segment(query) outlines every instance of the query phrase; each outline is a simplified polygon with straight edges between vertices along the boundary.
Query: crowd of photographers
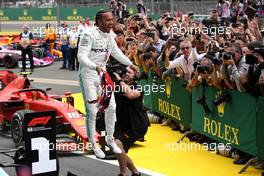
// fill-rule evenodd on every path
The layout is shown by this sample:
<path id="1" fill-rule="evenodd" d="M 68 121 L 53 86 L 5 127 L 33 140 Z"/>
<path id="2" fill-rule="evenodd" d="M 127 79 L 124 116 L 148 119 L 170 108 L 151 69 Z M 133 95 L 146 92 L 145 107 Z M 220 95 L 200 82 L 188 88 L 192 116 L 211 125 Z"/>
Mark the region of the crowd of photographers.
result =
<path id="1" fill-rule="evenodd" d="M 186 90 L 191 92 L 193 87 L 201 85 L 206 86 L 211 86 L 224 91 L 230 89 L 248 93 L 255 97 L 264 96 L 264 27 L 262 23 L 263 19 L 263 7 L 261 2 L 245 1 L 228 1 L 220 0 L 215 9 L 211 11 L 209 18 L 201 20 L 196 18 L 193 12 L 186 13 L 178 12 L 172 14 L 168 12 L 162 13 L 160 19 L 154 21 L 145 14 L 147 12 L 142 1 L 138 1 L 138 11 L 137 15 L 129 16 L 126 10 L 126 5 L 120 1 L 111 0 L 109 4 L 110 9 L 116 17 L 116 23 L 113 31 L 118 47 L 130 58 L 133 63 L 141 68 L 142 74 L 145 79 L 150 71 L 153 76 L 154 80 L 158 78 L 165 80 L 169 77 L 186 79 Z M 224 93 L 219 99 L 214 102 L 216 106 L 228 100 L 229 96 Z M 204 97 L 201 97 L 197 102 L 203 105 L 205 112 L 209 114 L 210 110 L 205 103 Z M 251 157 L 244 154 L 244 158 L 241 157 L 234 163 L 239 164 L 243 164 Z M 201 142 L 211 140 L 203 136 L 197 134 L 195 139 Z M 183 130 L 177 123 L 175 129 Z M 111 64 L 115 64 L 113 60 Z"/>
<path id="2" fill-rule="evenodd" d="M 209 19 L 199 20 L 195 20 L 192 12 L 185 14 L 177 13 L 173 14 L 167 13 L 162 14 L 160 19 L 156 23 L 142 13 L 130 17 L 126 16 L 121 20 L 117 20 L 114 31 L 116 34 L 116 41 L 118 45 L 127 56 L 137 65 L 143 68 L 145 73 L 151 70 L 155 76 L 165 79 L 168 76 L 183 77 L 187 82 L 186 90 L 191 91 L 193 87 L 200 85 L 203 82 L 208 85 L 221 89 L 233 89 L 242 92 L 247 92 L 255 96 L 264 95 L 263 85 L 264 73 L 264 67 L 263 58 L 264 54 L 263 39 L 264 31 L 261 25 L 262 16 L 256 13 L 253 17 L 245 11 L 237 14 L 236 18 L 228 16 L 220 17 L 224 14 L 219 10 L 212 10 Z M 125 7 L 120 0 L 117 7 Z M 219 4 L 217 7 L 221 7 L 222 0 Z"/>

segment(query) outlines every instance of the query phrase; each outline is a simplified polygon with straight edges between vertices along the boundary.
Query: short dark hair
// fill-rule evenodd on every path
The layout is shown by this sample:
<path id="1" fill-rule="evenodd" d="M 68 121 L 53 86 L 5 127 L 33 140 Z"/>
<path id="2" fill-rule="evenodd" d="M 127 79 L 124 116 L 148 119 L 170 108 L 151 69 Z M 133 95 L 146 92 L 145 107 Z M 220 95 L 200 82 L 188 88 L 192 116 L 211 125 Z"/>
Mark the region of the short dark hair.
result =
<path id="1" fill-rule="evenodd" d="M 247 45 L 248 49 L 249 49 L 253 51 L 256 49 L 254 48 L 260 48 L 261 46 L 261 42 L 257 41 L 253 42 L 252 42 Z"/>
<path id="2" fill-rule="evenodd" d="M 105 10 L 101 10 L 97 12 L 95 18 L 95 25 L 98 25 L 98 21 L 102 19 L 102 14 L 110 12 L 111 11 Z"/>
<path id="3" fill-rule="evenodd" d="M 146 53 L 153 51 L 153 52 L 157 52 L 156 48 L 152 45 L 151 45 L 147 46 L 147 48 L 145 50 Z"/>
<path id="4" fill-rule="evenodd" d="M 242 49 L 240 45 L 241 44 L 235 43 L 234 44 L 233 43 L 231 47 L 233 47 L 236 51 L 237 52 L 241 54 L 242 56 L 243 52 L 242 54 Z"/>

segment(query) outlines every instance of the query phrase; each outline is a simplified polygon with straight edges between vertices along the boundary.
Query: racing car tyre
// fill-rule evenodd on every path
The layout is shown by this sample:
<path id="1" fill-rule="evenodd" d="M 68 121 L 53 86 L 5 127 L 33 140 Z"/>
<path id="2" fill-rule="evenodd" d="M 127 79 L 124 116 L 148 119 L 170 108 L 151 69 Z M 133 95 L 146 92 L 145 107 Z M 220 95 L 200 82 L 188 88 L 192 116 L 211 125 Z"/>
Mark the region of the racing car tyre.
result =
<path id="1" fill-rule="evenodd" d="M 18 63 L 18 58 L 17 60 L 14 56 L 10 55 L 6 55 L 4 58 L 4 65 L 8 68 L 12 68 L 16 67 Z"/>
<path id="2" fill-rule="evenodd" d="M 11 124 L 11 130 L 12 138 L 16 146 L 20 146 L 24 140 L 22 130 L 24 121 L 24 117 L 25 113 L 33 112 L 35 111 L 27 110 L 20 110 L 16 112 L 13 116 Z"/>
<path id="3" fill-rule="evenodd" d="M 33 56 L 39 58 L 40 58 L 44 57 L 44 53 L 42 49 L 40 48 L 34 48 L 32 51 Z"/>

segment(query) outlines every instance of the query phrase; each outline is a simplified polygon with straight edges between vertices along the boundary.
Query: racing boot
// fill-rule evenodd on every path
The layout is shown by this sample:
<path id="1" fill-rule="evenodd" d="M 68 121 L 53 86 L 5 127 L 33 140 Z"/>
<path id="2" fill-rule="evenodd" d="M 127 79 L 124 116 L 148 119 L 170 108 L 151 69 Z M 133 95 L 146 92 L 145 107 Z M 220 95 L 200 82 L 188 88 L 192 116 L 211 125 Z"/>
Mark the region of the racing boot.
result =
<path id="1" fill-rule="evenodd" d="M 105 155 L 104 152 L 100 149 L 101 148 L 97 146 L 97 144 L 92 144 L 92 149 L 96 157 L 101 159 L 105 158 Z"/>
<path id="2" fill-rule="evenodd" d="M 107 136 L 106 141 L 106 143 L 111 150 L 115 153 L 117 154 L 121 154 L 122 152 L 122 151 L 117 145 L 115 142 L 113 137 L 109 138 Z"/>

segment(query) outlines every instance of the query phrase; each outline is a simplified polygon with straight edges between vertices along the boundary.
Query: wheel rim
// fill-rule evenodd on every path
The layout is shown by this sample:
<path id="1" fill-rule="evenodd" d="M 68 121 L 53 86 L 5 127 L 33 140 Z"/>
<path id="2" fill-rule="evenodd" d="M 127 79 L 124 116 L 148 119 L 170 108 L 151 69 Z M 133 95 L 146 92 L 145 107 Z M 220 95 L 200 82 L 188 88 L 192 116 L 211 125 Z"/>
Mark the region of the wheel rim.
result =
<path id="1" fill-rule="evenodd" d="M 6 64 L 9 65 L 11 64 L 12 60 L 10 57 L 7 57 L 6 60 Z"/>
<path id="2" fill-rule="evenodd" d="M 21 129 L 20 120 L 16 118 L 15 120 L 14 118 L 13 125 L 13 129 L 12 127 L 13 133 L 13 138 L 15 143 L 18 144 L 21 140 Z"/>

